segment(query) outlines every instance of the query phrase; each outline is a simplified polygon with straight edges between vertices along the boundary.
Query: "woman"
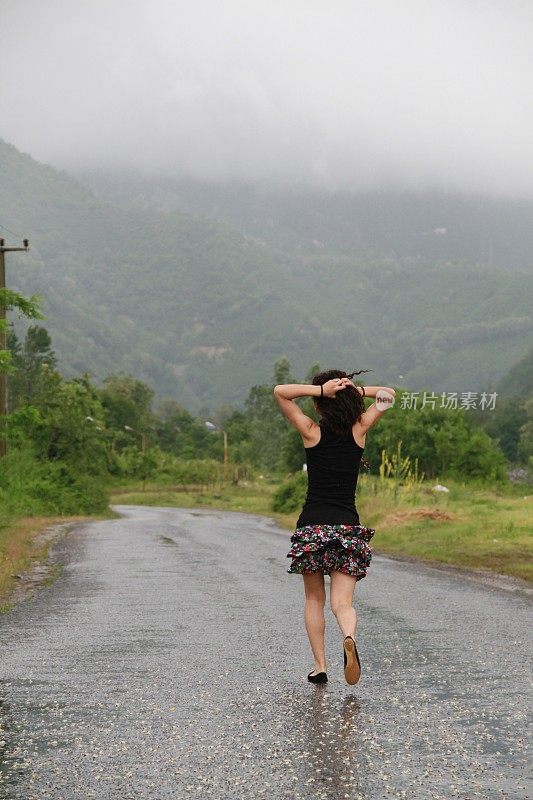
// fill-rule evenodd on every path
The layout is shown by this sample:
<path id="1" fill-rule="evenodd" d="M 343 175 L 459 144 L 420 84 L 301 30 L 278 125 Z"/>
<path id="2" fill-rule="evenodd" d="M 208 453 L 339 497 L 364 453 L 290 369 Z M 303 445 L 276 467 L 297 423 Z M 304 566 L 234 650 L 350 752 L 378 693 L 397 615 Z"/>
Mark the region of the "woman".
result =
<path id="1" fill-rule="evenodd" d="M 394 402 L 395 390 L 389 387 L 370 386 L 365 388 L 355 385 L 350 378 L 368 370 L 348 374 L 337 369 L 315 375 L 311 385 L 299 384 L 277 385 L 273 392 L 284 415 L 301 435 L 307 456 L 308 490 L 304 505 L 291 538 L 292 547 L 287 556 L 293 558 L 289 572 L 303 575 L 305 594 L 305 624 L 316 666 L 307 677 L 312 683 L 326 683 L 328 679 L 324 644 L 325 624 L 324 610 L 325 600 L 324 574 L 330 575 L 330 605 L 344 637 L 343 644 L 344 672 L 347 683 L 354 684 L 360 679 L 361 666 L 355 640 L 357 617 L 353 602 L 356 582 L 364 577 L 371 560 L 371 551 L 368 544 L 375 530 L 361 525 L 355 503 L 356 484 L 367 432 Z M 320 418 L 319 424 L 302 412 L 295 399 L 311 396 Z M 379 399 L 365 411 L 364 396 Z"/>

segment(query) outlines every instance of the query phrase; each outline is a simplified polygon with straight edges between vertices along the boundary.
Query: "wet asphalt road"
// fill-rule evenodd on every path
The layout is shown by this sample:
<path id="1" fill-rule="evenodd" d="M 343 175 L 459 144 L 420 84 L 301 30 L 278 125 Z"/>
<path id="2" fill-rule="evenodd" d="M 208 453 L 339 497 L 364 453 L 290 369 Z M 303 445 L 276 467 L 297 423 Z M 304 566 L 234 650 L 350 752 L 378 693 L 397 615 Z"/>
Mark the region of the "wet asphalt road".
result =
<path id="1" fill-rule="evenodd" d="M 55 546 L 55 557 L 65 564 L 61 577 L 0 618 L 0 712 L 0 799 L 32 800 L 228 798 L 358 798 L 362 800 L 450 798 L 529 798 L 532 794 L 527 779 L 527 743 L 531 648 L 527 634 L 532 602 L 522 595 L 473 584 L 458 575 L 375 556 L 367 577 L 357 585 L 358 642 L 363 668 L 361 683 L 351 688 L 343 680 L 341 635 L 328 608 L 329 683 L 325 686 L 310 685 L 305 677 L 313 665 L 303 624 L 302 577 L 286 574 L 290 534 L 264 518 L 223 512 L 119 507 L 124 519 L 91 523 L 72 530 Z"/>

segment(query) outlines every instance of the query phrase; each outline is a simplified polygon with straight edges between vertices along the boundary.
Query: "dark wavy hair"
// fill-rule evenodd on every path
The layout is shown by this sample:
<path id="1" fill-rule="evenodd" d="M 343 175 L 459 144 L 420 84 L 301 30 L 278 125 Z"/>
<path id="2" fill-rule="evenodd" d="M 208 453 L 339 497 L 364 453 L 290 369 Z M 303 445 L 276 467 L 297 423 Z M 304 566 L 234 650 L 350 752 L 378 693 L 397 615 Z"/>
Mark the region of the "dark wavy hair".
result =
<path id="1" fill-rule="evenodd" d="M 363 396 L 353 387 L 349 386 L 337 392 L 335 398 L 325 397 L 313 397 L 316 407 L 322 421 L 331 429 L 333 433 L 341 437 L 350 432 L 354 424 L 360 417 L 365 409 Z M 355 371 L 349 374 L 344 371 L 334 369 L 319 373 L 312 378 L 312 385 L 321 385 L 332 379 L 339 378 L 352 378 L 356 375 L 371 371 L 367 370 Z"/>

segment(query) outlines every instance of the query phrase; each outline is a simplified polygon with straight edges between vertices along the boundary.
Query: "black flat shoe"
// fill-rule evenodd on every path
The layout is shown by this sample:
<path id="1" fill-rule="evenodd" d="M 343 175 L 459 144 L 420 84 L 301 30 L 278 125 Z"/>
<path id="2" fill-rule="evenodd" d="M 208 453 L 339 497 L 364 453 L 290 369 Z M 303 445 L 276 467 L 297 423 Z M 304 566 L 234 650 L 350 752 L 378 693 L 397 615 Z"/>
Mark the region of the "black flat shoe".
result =
<path id="1" fill-rule="evenodd" d="M 344 674 L 347 683 L 351 685 L 355 684 L 359 681 L 361 673 L 361 665 L 355 641 L 350 635 L 344 638 L 343 644 L 344 664 Z"/>
<path id="2" fill-rule="evenodd" d="M 320 672 L 313 676 L 310 672 L 308 675 L 308 681 L 315 683 L 323 684 L 328 682 L 327 673 L 325 672 Z"/>

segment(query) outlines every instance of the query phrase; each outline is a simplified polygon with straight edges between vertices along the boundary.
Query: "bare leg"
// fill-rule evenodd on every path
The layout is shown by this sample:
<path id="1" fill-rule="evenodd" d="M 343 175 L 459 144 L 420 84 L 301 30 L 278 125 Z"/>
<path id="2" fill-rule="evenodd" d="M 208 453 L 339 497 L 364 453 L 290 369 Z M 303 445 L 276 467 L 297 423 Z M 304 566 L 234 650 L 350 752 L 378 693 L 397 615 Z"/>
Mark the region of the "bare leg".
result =
<path id="1" fill-rule="evenodd" d="M 357 622 L 357 615 L 353 603 L 356 581 L 355 577 L 348 575 L 337 570 L 331 570 L 330 597 L 330 604 L 344 637 L 351 636 L 355 639 L 355 634 Z"/>
<path id="2" fill-rule="evenodd" d="M 324 609 L 326 596 L 323 573 L 303 574 L 305 594 L 305 624 L 315 663 L 315 674 L 327 671 L 325 653 L 325 620 Z"/>

